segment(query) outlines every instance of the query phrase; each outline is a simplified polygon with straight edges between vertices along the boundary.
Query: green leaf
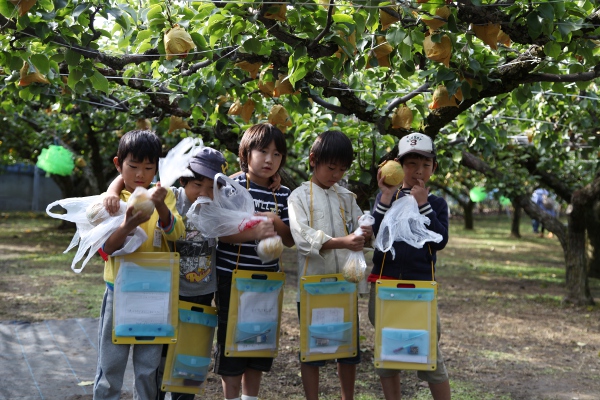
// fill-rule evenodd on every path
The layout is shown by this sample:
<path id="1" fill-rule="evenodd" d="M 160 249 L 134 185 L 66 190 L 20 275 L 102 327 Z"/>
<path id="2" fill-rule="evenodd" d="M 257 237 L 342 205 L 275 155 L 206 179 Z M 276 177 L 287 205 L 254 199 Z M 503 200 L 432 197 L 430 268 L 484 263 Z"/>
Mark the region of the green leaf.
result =
<path id="1" fill-rule="evenodd" d="M 231 37 L 235 37 L 236 36 L 241 32 L 243 32 L 246 28 L 246 22 L 242 20 L 239 20 L 232 24 L 232 25 L 230 33 Z"/>
<path id="2" fill-rule="evenodd" d="M 7 0 L 5 1 L 0 1 L 0 14 L 7 18 L 10 18 L 15 9 L 15 6 Z"/>
<path id="3" fill-rule="evenodd" d="M 534 11 L 530 13 L 527 17 L 527 22 L 528 32 L 532 39 L 537 39 L 541 35 L 542 31 L 542 22 L 540 17 L 538 13 Z"/>
<path id="4" fill-rule="evenodd" d="M 291 83 L 293 87 L 297 82 L 304 78 L 308 72 L 305 66 L 304 65 L 300 66 L 299 66 L 289 78 L 290 83 Z"/>
<path id="5" fill-rule="evenodd" d="M 104 92 L 104 93 L 108 93 L 108 88 L 109 84 L 107 78 L 103 76 L 100 72 L 96 71 L 95 71 L 93 75 L 89 78 L 94 88 L 95 89 Z"/>
<path id="6" fill-rule="evenodd" d="M 78 5 L 77 6 L 73 11 L 72 16 L 76 19 L 84 12 L 88 10 L 90 8 L 91 4 L 86 2 Z"/>
<path id="7" fill-rule="evenodd" d="M 554 19 L 554 9 L 552 5 L 548 3 L 543 3 L 538 6 L 536 10 L 542 18 L 547 20 L 549 21 L 553 21 Z"/>
<path id="8" fill-rule="evenodd" d="M 244 42 L 243 45 L 244 50 L 245 50 L 250 53 L 259 53 L 260 51 L 261 45 L 261 41 L 255 37 Z"/>
<path id="9" fill-rule="evenodd" d="M 469 65 L 472 70 L 476 73 L 479 71 L 480 71 L 481 67 L 480 63 L 475 59 L 474 58 L 470 58 L 469 61 Z"/>
<path id="10" fill-rule="evenodd" d="M 544 47 L 544 52 L 547 56 L 555 58 L 558 58 L 561 54 L 562 50 L 562 46 L 558 43 L 554 41 L 549 41 Z"/>
<path id="11" fill-rule="evenodd" d="M 72 68 L 74 67 L 69 67 L 69 73 L 67 83 L 70 88 L 74 90 L 75 90 L 75 85 L 79 82 L 80 82 L 84 75 L 83 72 L 80 67 Z"/>
<path id="12" fill-rule="evenodd" d="M 191 104 L 190 100 L 186 97 L 183 97 L 179 99 L 178 104 L 180 108 L 186 111 L 190 109 L 192 104 Z"/>
<path id="13" fill-rule="evenodd" d="M 387 34 L 386 35 L 386 39 L 391 46 L 395 47 L 399 45 L 404 39 L 406 37 L 406 33 L 402 30 L 398 29 L 392 29 L 394 30 L 389 30 Z"/>
<path id="14" fill-rule="evenodd" d="M 551 3 L 554 9 L 554 16 L 558 19 L 562 18 L 564 16 L 566 8 L 565 7 L 565 2 L 563 1 L 555 1 Z"/>
<path id="15" fill-rule="evenodd" d="M 137 32 L 136 41 L 136 43 L 140 43 L 149 38 L 153 36 L 153 32 L 150 30 L 141 30 Z"/>
<path id="16" fill-rule="evenodd" d="M 328 81 L 330 82 L 332 79 L 334 74 L 332 69 L 330 67 L 323 63 L 320 67 L 319 69 L 320 71 L 327 80 Z"/>
<path id="17" fill-rule="evenodd" d="M 149 21 L 156 18 L 163 18 L 162 12 L 162 8 L 161 4 L 154 4 L 148 11 L 146 17 L 148 21 Z"/>
<path id="18" fill-rule="evenodd" d="M 352 16 L 347 14 L 334 14 L 332 17 L 334 22 L 339 23 L 343 23 L 354 24 L 354 20 Z"/>
<path id="19" fill-rule="evenodd" d="M 45 75 L 49 73 L 49 60 L 45 55 L 41 54 L 33 54 L 30 59 L 32 63 L 38 70 L 41 74 Z"/>
<path id="20" fill-rule="evenodd" d="M 75 66 L 79 64 L 81 57 L 81 55 L 73 50 L 67 49 L 66 53 L 65 54 L 65 60 L 68 66 Z"/>

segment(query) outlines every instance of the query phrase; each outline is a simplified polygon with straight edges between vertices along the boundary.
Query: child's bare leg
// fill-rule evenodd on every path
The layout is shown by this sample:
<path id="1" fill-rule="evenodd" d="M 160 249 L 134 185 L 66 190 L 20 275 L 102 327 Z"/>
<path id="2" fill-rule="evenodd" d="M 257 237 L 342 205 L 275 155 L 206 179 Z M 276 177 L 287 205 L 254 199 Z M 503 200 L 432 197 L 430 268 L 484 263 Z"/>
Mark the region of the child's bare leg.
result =
<path id="1" fill-rule="evenodd" d="M 247 368 L 242 376 L 242 394 L 249 396 L 257 397 L 258 395 L 260 385 L 262 376 L 262 371 L 250 368 Z"/>
<path id="2" fill-rule="evenodd" d="M 444 382 L 440 383 L 429 383 L 429 387 L 434 400 L 451 400 L 451 391 L 449 383 L 449 379 Z"/>
<path id="3" fill-rule="evenodd" d="M 398 375 L 384 377 L 380 377 L 382 387 L 385 400 L 401 400 L 401 389 L 400 374 L 396 374 Z"/>
<path id="4" fill-rule="evenodd" d="M 222 382 L 223 391 L 225 399 L 235 399 L 239 397 L 240 393 L 242 378 L 243 375 L 236 376 L 221 376 Z"/>
<path id="5" fill-rule="evenodd" d="M 302 382 L 306 398 L 306 400 L 318 400 L 319 386 L 319 367 L 305 364 L 306 363 L 301 363 L 301 372 Z"/>
<path id="6" fill-rule="evenodd" d="M 340 380 L 342 396 L 342 400 L 354 400 L 354 393 L 356 374 L 356 365 L 352 364 L 347 364 L 337 363 L 337 367 L 338 375 Z"/>

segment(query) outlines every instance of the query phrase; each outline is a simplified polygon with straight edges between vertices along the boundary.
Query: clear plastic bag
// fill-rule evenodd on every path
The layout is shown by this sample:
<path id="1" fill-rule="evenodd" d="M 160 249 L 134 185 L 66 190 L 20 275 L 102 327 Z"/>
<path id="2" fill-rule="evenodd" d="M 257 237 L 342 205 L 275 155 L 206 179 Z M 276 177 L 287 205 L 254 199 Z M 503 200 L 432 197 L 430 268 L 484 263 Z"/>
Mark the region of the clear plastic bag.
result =
<path id="1" fill-rule="evenodd" d="M 378 234 L 375 241 L 375 248 L 383 252 L 391 251 L 392 258 L 395 258 L 395 252 L 393 245 L 395 241 L 403 241 L 416 248 L 422 248 L 426 242 L 434 242 L 438 243 L 443 239 L 441 235 L 425 228 L 430 224 L 430 219 L 419 212 L 418 205 L 413 195 L 408 195 L 402 197 L 395 201 L 386 213 L 380 226 Z"/>
<path id="2" fill-rule="evenodd" d="M 253 227 L 268 218 L 254 215 L 254 200 L 249 192 L 237 182 L 223 174 L 217 174 L 214 179 L 213 201 L 206 197 L 200 197 L 193 203 L 186 215 L 189 223 L 199 230 L 204 237 L 213 238 L 232 235 Z M 218 182 L 222 186 L 219 188 Z"/>
<path id="3" fill-rule="evenodd" d="M 158 169 L 161 185 L 164 187 L 171 187 L 181 176 L 193 177 L 193 173 L 188 168 L 191 159 L 203 145 L 202 139 L 198 138 L 186 137 L 169 151 L 165 158 L 159 158 Z"/>
<path id="4" fill-rule="evenodd" d="M 349 255 L 343 267 L 342 274 L 347 281 L 355 283 L 359 283 L 365 279 L 365 273 L 367 266 L 363 251 L 352 251 Z M 361 216 L 358 220 L 359 227 L 354 232 L 355 235 L 359 236 L 363 234 L 361 227 L 374 225 L 375 219 L 369 213 Z"/>
<path id="5" fill-rule="evenodd" d="M 76 224 L 77 230 L 70 244 L 64 252 L 66 253 L 74 247 L 79 246 L 78 250 L 71 264 L 71 268 L 75 273 L 80 273 L 91 258 L 123 221 L 127 207 L 126 203 L 121 200 L 119 212 L 112 216 L 108 213 L 102 204 L 102 195 L 85 197 L 62 199 L 49 204 L 46 209 L 46 213 L 51 217 L 68 221 Z M 128 238 L 119 252 L 123 254 L 134 252 L 147 239 L 147 235 L 141 228 L 137 227 Z M 63 214 L 55 213 L 50 210 L 59 205 L 67 211 Z M 76 267 L 77 263 L 86 256 L 80 268 Z"/>

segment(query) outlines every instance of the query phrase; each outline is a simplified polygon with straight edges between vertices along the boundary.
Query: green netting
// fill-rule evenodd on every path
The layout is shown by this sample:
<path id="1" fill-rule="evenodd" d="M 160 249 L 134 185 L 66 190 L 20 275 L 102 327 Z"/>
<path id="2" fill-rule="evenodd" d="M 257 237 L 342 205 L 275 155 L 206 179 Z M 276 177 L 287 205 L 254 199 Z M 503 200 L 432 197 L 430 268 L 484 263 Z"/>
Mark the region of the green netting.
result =
<path id="1" fill-rule="evenodd" d="M 487 193 L 484 187 L 475 187 L 470 190 L 470 199 L 474 202 L 480 202 L 484 200 L 487 196 Z"/>
<path id="2" fill-rule="evenodd" d="M 48 149 L 43 149 L 37 161 L 37 167 L 49 173 L 65 176 L 67 176 L 71 174 L 74 168 L 74 163 L 72 153 L 64 147 L 55 145 L 50 145 Z"/>
<path id="3" fill-rule="evenodd" d="M 501 196 L 499 200 L 500 204 L 503 206 L 507 206 L 511 204 L 511 200 L 509 198 L 502 196 Z"/>

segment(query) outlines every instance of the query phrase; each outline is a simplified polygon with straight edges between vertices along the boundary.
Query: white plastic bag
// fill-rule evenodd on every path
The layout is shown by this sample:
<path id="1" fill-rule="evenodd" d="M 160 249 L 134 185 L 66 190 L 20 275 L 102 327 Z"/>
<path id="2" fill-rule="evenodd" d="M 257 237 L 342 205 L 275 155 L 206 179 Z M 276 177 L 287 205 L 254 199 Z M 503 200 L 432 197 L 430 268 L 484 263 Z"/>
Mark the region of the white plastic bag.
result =
<path id="1" fill-rule="evenodd" d="M 350 282 L 358 283 L 365 279 L 365 273 L 367 266 L 363 251 L 352 251 L 349 255 L 344 265 L 342 272 L 345 279 Z M 375 219 L 371 215 L 365 214 L 358 219 L 359 227 L 354 232 L 355 235 L 359 236 L 363 234 L 361 227 L 370 226 L 374 225 Z"/>
<path id="2" fill-rule="evenodd" d="M 62 199 L 49 204 L 46 209 L 47 214 L 52 217 L 76 223 L 77 230 L 70 244 L 64 253 L 76 246 L 79 246 L 70 268 L 76 273 L 80 273 L 91 258 L 123 221 L 127 207 L 126 203 L 121 201 L 119 210 L 115 215 L 111 216 L 104 207 L 99 207 L 98 204 L 102 205 L 102 195 L 85 197 Z M 128 238 L 119 252 L 126 254 L 136 251 L 147 238 L 146 233 L 139 226 Z M 49 211 L 56 206 L 60 206 L 66 210 L 65 214 L 54 213 Z M 76 268 L 77 263 L 87 254 L 80 268 Z"/>
<path id="3" fill-rule="evenodd" d="M 159 158 L 158 169 L 161 185 L 164 187 L 171 187 L 181 176 L 193 177 L 193 173 L 188 168 L 191 159 L 203 145 L 202 139 L 198 138 L 186 137 L 168 152 L 165 158 Z"/>
<path id="4" fill-rule="evenodd" d="M 375 248 L 383 252 L 391 251 L 392 258 L 395 258 L 395 252 L 393 245 L 395 241 L 403 241 L 416 248 L 422 248 L 426 242 L 434 242 L 438 243 L 443 239 L 441 235 L 425 228 L 430 223 L 430 219 L 419 212 L 418 205 L 413 195 L 408 195 L 402 197 L 395 201 L 386 213 L 380 226 L 379 231 L 375 243 Z"/>
<path id="5" fill-rule="evenodd" d="M 206 197 L 200 197 L 192 205 L 186 215 L 189 221 L 195 228 L 199 230 L 204 237 L 213 238 L 232 235 L 251 228 L 268 218 L 254 215 L 254 200 L 249 192 L 237 182 L 223 174 L 217 174 L 214 179 L 213 201 Z M 219 182 L 222 188 L 217 187 Z"/>

